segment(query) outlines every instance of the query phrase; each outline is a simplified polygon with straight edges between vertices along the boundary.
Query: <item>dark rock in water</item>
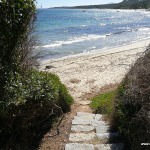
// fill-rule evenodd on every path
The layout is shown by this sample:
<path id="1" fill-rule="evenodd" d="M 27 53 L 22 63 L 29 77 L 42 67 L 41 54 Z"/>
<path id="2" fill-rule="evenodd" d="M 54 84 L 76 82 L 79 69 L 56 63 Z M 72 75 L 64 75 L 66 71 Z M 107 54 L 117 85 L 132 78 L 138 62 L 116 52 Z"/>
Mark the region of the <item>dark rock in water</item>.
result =
<path id="1" fill-rule="evenodd" d="M 50 65 L 46 66 L 45 65 L 45 69 L 47 69 L 56 68 L 54 66 Z"/>

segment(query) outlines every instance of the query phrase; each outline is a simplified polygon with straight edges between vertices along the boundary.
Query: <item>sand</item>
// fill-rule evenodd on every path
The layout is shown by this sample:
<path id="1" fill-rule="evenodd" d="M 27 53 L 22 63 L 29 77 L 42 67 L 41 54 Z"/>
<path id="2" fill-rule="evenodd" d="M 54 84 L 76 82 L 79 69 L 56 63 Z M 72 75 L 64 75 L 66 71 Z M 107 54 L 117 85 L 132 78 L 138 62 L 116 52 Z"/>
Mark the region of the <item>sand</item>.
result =
<path id="1" fill-rule="evenodd" d="M 70 93 L 73 97 L 75 101 L 79 102 L 83 101 L 88 100 L 87 94 L 96 93 L 101 92 L 101 88 L 105 86 L 109 86 L 111 84 L 116 84 L 120 83 L 136 60 L 143 55 L 143 53 L 146 49 L 150 42 L 150 39 L 146 39 L 148 40 L 141 41 L 127 45 L 123 45 L 123 46 L 105 50 L 100 50 L 96 52 L 86 53 L 73 56 L 66 57 L 59 59 L 51 60 L 47 60 L 40 63 L 39 70 L 41 71 L 45 71 L 57 74 L 60 78 L 60 79 L 67 87 Z M 49 69 L 45 69 L 45 66 L 49 66 Z"/>

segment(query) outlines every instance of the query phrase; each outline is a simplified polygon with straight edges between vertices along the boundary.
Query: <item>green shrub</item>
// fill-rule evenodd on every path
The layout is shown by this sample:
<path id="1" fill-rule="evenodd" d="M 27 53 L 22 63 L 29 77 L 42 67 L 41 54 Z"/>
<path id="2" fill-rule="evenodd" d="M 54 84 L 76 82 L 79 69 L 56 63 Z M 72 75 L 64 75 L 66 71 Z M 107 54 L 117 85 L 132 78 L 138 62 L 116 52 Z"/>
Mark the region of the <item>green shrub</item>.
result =
<path id="1" fill-rule="evenodd" d="M 148 48 L 144 55 L 140 58 L 137 61 L 131 69 L 120 86 L 118 90 L 118 91 L 115 102 L 115 112 L 114 121 L 120 131 L 125 137 L 131 149 L 141 150 L 147 150 L 150 148 L 147 146 L 141 146 L 141 143 L 149 143 L 150 139 L 150 87 L 150 48 Z"/>
<path id="2" fill-rule="evenodd" d="M 16 75 L 16 73 L 23 71 L 30 66 L 31 66 L 31 59 L 30 54 L 35 43 L 31 34 L 34 24 L 36 8 L 35 4 L 35 0 L 1 0 L 0 3 L 0 83 L 1 87 L 0 92 L 0 97 L 3 97 L 3 94 L 7 94 L 4 90 L 6 85 L 12 77 Z"/>
<path id="3" fill-rule="evenodd" d="M 56 75 L 51 74 L 43 72 L 39 72 L 32 69 L 31 56 L 30 54 L 34 45 L 32 30 L 34 26 L 35 15 L 36 9 L 35 4 L 35 0 L 0 0 L 0 149 L 22 149 L 20 150 L 29 149 L 37 149 L 32 145 L 36 146 L 35 142 L 38 140 L 38 142 L 47 129 L 49 129 L 57 115 L 57 117 L 70 110 L 70 106 L 73 101 L 72 97 L 69 95 L 67 90 Z"/>
<path id="4" fill-rule="evenodd" d="M 35 18 L 35 10 L 36 12 L 35 0 L 1 0 L 0 3 L 0 51 L 0 64 L 4 67 L 5 71 L 17 71 L 22 65 L 26 65 L 29 51 L 31 47 L 30 43 L 31 38 L 29 35 L 33 27 L 33 23 Z"/>
<path id="5" fill-rule="evenodd" d="M 91 106 L 97 113 L 108 114 L 110 115 L 112 113 L 113 109 L 113 104 L 116 91 L 112 91 L 102 94 L 99 95 L 94 97 L 93 99 L 92 97 L 92 101 Z"/>
<path id="6" fill-rule="evenodd" d="M 62 115 L 62 111 L 66 112 L 70 110 L 70 106 L 73 101 L 72 97 L 68 94 L 67 90 L 56 75 L 43 72 L 39 72 L 35 70 L 30 70 L 32 71 L 26 72 L 25 76 L 20 75 L 16 73 L 15 76 L 11 76 L 10 80 L 5 86 L 7 93 L 0 101 L 0 145 L 6 148 L 6 146 L 10 148 L 16 149 L 16 146 L 20 147 L 20 149 L 29 149 L 30 146 L 33 145 L 35 135 L 41 136 L 40 135 L 41 130 L 45 131 L 46 128 L 49 128 L 53 121 L 56 116 Z"/>

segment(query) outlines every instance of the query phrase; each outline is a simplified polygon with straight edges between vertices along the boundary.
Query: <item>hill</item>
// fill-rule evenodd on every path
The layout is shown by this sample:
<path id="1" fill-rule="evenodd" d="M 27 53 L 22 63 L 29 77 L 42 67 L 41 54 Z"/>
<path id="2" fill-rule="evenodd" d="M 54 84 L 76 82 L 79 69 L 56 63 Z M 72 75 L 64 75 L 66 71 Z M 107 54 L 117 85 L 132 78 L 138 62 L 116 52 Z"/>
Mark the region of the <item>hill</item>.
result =
<path id="1" fill-rule="evenodd" d="M 122 2 L 118 3 L 107 4 L 101 5 L 87 5 L 83 6 L 67 7 L 62 7 L 60 8 L 75 9 L 149 9 L 150 7 L 150 1 L 148 0 L 123 0 Z"/>

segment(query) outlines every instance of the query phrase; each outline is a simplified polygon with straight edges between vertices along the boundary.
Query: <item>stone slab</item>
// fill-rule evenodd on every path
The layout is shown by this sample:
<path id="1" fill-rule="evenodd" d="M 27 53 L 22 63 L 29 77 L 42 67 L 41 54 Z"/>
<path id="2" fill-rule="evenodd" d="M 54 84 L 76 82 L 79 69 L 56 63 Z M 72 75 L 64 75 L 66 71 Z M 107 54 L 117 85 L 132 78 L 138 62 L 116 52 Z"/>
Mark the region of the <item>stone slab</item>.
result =
<path id="1" fill-rule="evenodd" d="M 95 129 L 94 126 L 90 126 L 84 125 L 86 126 L 82 125 L 72 125 L 71 129 L 72 131 L 81 132 L 86 132 L 93 131 Z"/>
<path id="2" fill-rule="evenodd" d="M 95 119 L 95 121 L 101 121 L 102 119 L 102 115 L 100 114 L 96 114 Z"/>
<path id="3" fill-rule="evenodd" d="M 88 101 L 79 101 L 78 103 L 82 105 L 88 105 L 92 102 L 90 101 L 86 100 Z"/>
<path id="4" fill-rule="evenodd" d="M 122 143 L 117 143 L 113 144 L 101 144 L 95 145 L 96 150 L 123 150 L 124 146 L 124 144 Z"/>
<path id="5" fill-rule="evenodd" d="M 77 112 L 77 116 L 79 117 L 83 116 L 81 117 L 89 115 L 87 116 L 93 116 L 91 117 L 95 118 L 95 114 L 91 113 L 81 112 Z"/>
<path id="6" fill-rule="evenodd" d="M 119 133 L 115 132 L 111 133 L 112 132 L 108 133 L 105 133 L 97 134 L 98 139 L 105 139 L 114 138 L 119 136 Z"/>
<path id="7" fill-rule="evenodd" d="M 85 116 L 79 116 L 81 117 L 76 116 L 75 115 L 74 120 L 77 119 L 77 120 L 80 119 L 85 119 L 83 120 L 87 119 L 86 120 L 94 121 L 94 120 L 93 116 L 89 115 Z"/>
<path id="8" fill-rule="evenodd" d="M 107 125 L 107 123 L 103 121 L 94 121 L 93 120 L 92 125 L 96 127 L 98 126 L 102 126 Z"/>
<path id="9" fill-rule="evenodd" d="M 72 142 L 81 142 L 94 140 L 94 139 L 98 137 L 96 135 L 93 131 L 93 133 L 87 133 L 89 134 L 81 133 L 71 133 L 69 137 L 69 141 Z"/>
<path id="10" fill-rule="evenodd" d="M 96 133 L 99 134 L 104 133 L 108 133 L 109 127 L 108 125 L 104 125 L 102 126 L 97 126 L 96 129 Z"/>
<path id="11" fill-rule="evenodd" d="M 72 125 L 91 125 L 92 123 L 92 121 L 90 120 L 85 119 L 81 118 L 77 119 L 72 120 Z"/>
<path id="12" fill-rule="evenodd" d="M 73 143 L 69 143 L 71 144 L 66 144 L 65 149 L 66 150 L 94 150 L 94 146 L 91 144 L 85 144 Z"/>

